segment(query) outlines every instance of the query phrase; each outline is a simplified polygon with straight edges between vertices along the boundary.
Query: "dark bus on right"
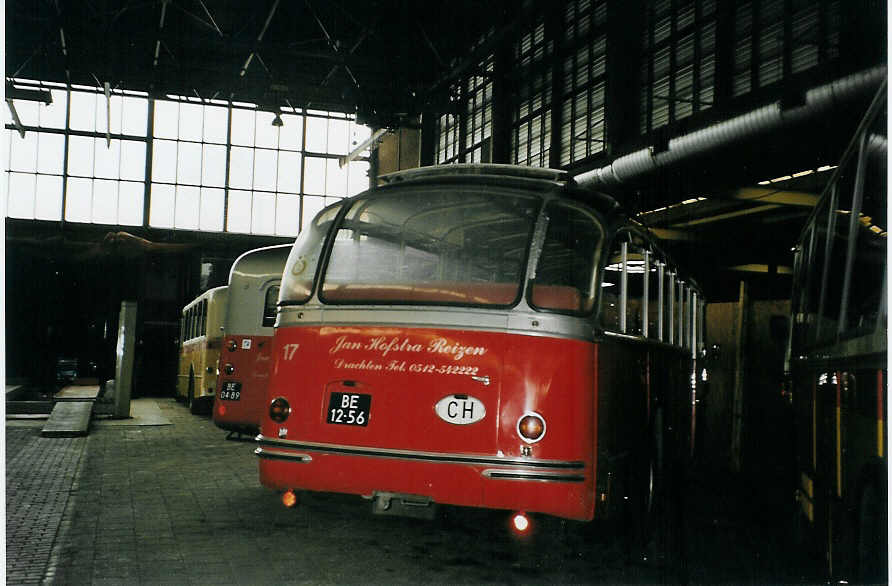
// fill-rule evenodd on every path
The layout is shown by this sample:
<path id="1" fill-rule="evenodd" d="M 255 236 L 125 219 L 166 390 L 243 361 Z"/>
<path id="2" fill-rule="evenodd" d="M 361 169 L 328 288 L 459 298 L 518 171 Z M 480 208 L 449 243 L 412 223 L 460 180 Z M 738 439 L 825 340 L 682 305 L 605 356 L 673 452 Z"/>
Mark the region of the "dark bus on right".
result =
<path id="1" fill-rule="evenodd" d="M 798 524 L 828 579 L 835 582 L 885 583 L 888 579 L 887 498 L 887 233 L 887 102 L 884 82 L 806 224 L 796 248 L 792 300 L 792 318 L 788 365 L 794 412 L 798 514 Z"/>

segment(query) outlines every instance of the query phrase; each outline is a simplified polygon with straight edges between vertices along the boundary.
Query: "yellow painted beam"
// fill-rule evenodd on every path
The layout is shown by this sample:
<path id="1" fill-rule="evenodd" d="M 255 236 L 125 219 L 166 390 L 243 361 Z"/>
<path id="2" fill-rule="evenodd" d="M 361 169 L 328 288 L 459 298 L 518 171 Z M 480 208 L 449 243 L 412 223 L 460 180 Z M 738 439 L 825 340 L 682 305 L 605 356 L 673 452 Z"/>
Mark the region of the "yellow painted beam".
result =
<path id="1" fill-rule="evenodd" d="M 769 272 L 769 266 L 766 264 L 746 264 L 727 267 L 730 270 L 744 272 L 767 273 Z M 784 265 L 778 265 L 776 271 L 777 274 L 792 274 L 792 268 Z"/>
<path id="2" fill-rule="evenodd" d="M 808 192 L 792 191 L 787 190 L 783 191 L 766 188 L 743 188 L 735 191 L 732 196 L 735 199 L 785 205 L 807 207 L 814 207 L 820 196 Z"/>
<path id="3" fill-rule="evenodd" d="M 780 208 L 780 205 L 764 205 L 735 211 L 697 219 L 671 225 L 675 228 L 689 226 L 699 225 L 713 222 L 767 211 Z"/>

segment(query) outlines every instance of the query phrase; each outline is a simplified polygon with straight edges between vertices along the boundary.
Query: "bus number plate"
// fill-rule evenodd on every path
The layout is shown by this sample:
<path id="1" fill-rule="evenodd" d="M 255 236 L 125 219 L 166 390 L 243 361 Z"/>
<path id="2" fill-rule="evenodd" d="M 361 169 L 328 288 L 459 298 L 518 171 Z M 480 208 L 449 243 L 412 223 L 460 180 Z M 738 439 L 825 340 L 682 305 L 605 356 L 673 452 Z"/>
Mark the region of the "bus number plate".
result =
<path id="1" fill-rule="evenodd" d="M 234 381 L 225 381 L 219 395 L 220 399 L 223 400 L 237 401 L 240 399 L 241 383 Z"/>
<path id="2" fill-rule="evenodd" d="M 371 395 L 365 394 L 332 392 L 330 399 L 327 416 L 327 423 L 360 426 L 367 426 L 369 420 L 370 414 Z"/>

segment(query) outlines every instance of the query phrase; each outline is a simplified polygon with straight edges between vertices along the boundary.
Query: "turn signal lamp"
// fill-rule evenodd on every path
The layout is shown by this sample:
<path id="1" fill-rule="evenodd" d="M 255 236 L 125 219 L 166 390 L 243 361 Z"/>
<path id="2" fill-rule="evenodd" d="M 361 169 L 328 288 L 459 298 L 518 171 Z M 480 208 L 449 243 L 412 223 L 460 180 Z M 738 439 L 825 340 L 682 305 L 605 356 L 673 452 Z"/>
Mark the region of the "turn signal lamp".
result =
<path id="1" fill-rule="evenodd" d="M 511 523 L 512 530 L 519 535 L 525 534 L 529 531 L 531 524 L 529 517 L 523 512 L 517 512 L 512 516 Z"/>
<path id="2" fill-rule="evenodd" d="M 234 367 L 231 363 L 227 363 L 224 365 L 223 372 L 227 375 L 232 375 L 234 372 Z"/>
<path id="3" fill-rule="evenodd" d="M 290 508 L 294 507 L 297 503 L 298 499 L 296 494 L 293 490 L 289 489 L 282 494 L 282 502 L 285 507 Z"/>
<path id="4" fill-rule="evenodd" d="M 546 429 L 546 424 L 544 418 L 537 413 L 529 412 L 520 417 L 517 423 L 517 432 L 521 439 L 530 444 L 538 442 L 544 436 Z"/>
<path id="5" fill-rule="evenodd" d="M 277 397 L 271 401 L 269 408 L 269 415 L 272 420 L 278 423 L 284 422 L 290 414 L 291 409 L 287 400 L 282 397 Z"/>
<path id="6" fill-rule="evenodd" d="M 236 341 L 234 340 L 230 340 L 228 344 L 228 350 L 231 352 L 237 350 L 238 346 Z"/>

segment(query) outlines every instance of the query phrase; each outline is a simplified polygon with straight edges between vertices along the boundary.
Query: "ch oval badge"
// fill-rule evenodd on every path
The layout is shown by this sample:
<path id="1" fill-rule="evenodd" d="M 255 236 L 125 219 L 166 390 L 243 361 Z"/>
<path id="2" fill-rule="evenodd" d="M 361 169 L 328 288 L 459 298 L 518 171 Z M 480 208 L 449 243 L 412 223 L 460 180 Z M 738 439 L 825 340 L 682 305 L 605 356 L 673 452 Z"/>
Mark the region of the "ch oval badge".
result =
<path id="1" fill-rule="evenodd" d="M 443 420 L 449 423 L 459 425 L 464 425 L 476 423 L 485 417 L 486 411 L 484 404 L 478 399 L 469 395 L 457 394 L 444 397 L 436 403 L 435 410 L 438 416 Z"/>

